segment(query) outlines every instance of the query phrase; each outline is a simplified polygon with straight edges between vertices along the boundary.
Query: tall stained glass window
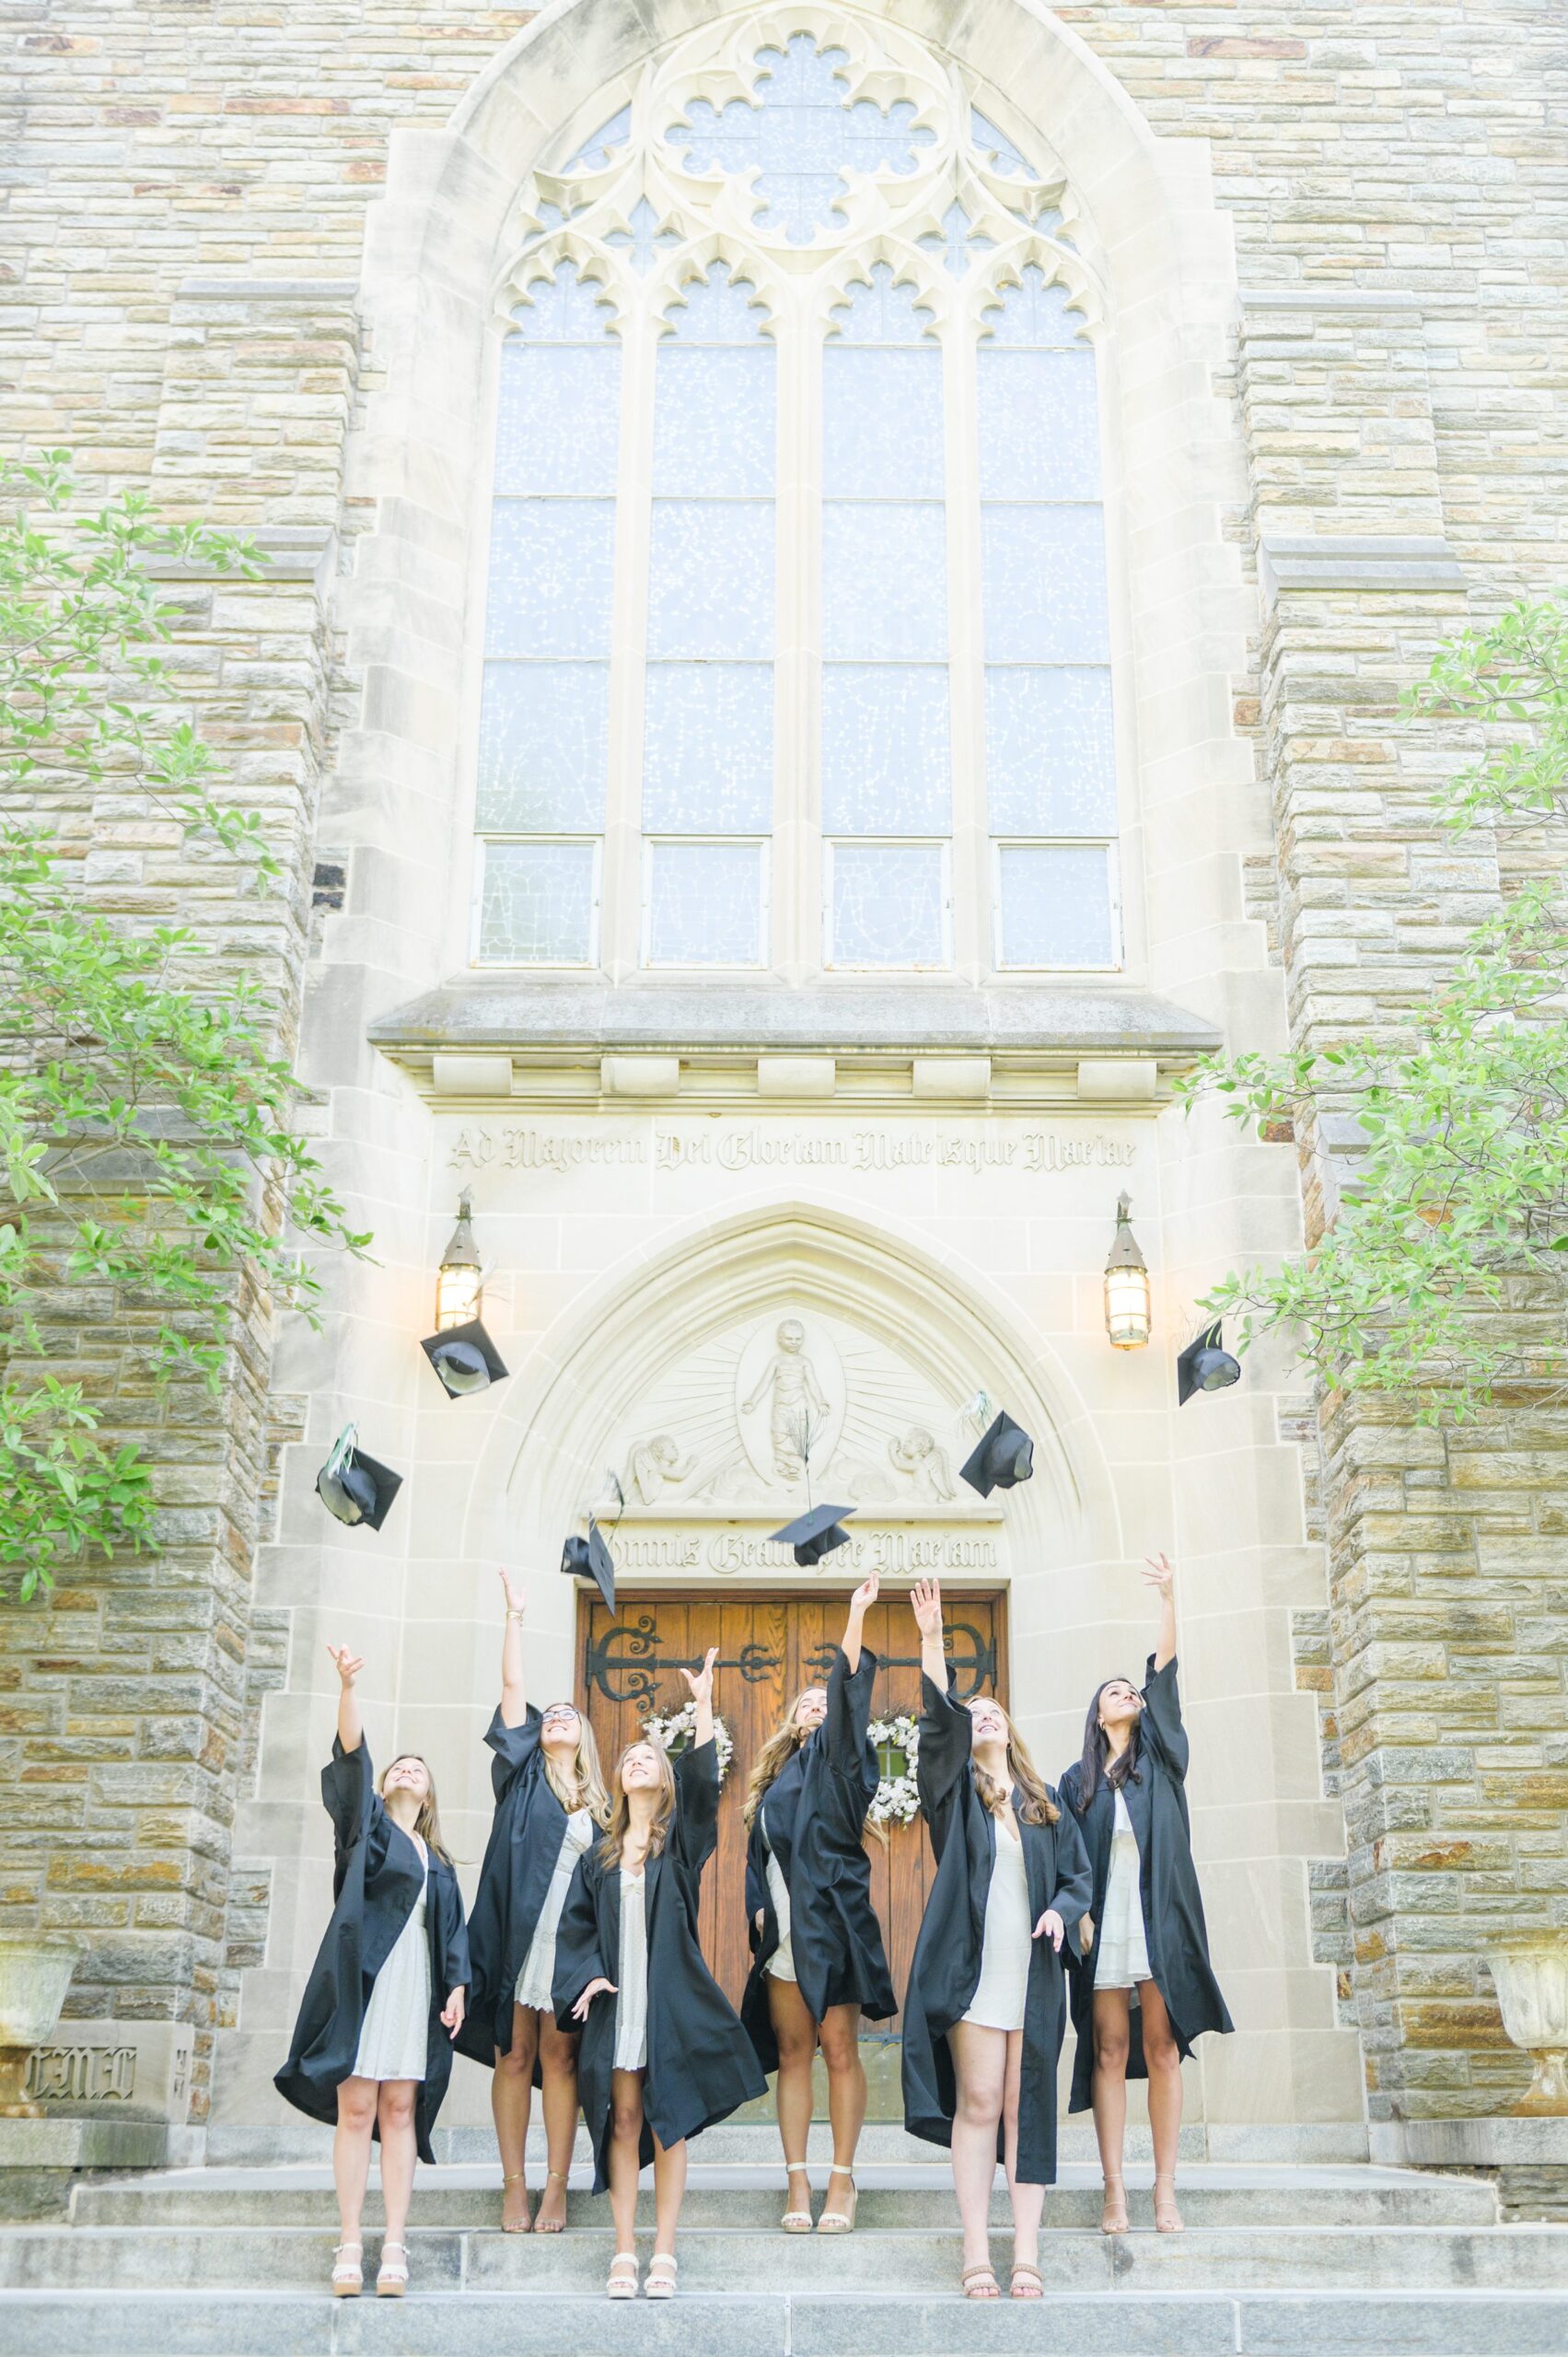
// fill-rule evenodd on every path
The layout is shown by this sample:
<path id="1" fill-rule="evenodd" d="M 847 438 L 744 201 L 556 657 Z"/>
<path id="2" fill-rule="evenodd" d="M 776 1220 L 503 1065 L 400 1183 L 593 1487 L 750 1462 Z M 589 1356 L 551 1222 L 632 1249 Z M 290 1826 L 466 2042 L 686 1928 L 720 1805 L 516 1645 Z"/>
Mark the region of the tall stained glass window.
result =
<path id="1" fill-rule="evenodd" d="M 1106 304 L 1070 192 L 1027 122 L 891 20 L 862 18 L 854 53 L 771 9 L 751 32 L 732 15 L 689 33 L 579 112 L 522 189 L 500 377 L 476 793 L 479 857 L 473 956 L 482 964 L 685 970 L 1049 972 L 1119 966 L 1118 777 L 1095 342 Z"/>

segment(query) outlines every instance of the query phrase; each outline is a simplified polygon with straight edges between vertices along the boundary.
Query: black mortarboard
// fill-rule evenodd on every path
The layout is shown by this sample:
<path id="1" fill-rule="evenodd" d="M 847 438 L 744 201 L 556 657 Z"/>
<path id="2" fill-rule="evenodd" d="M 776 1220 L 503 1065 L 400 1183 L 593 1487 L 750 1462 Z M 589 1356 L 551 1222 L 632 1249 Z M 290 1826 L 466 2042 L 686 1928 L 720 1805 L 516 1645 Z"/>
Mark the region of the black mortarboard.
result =
<path id="1" fill-rule="evenodd" d="M 318 1475 L 316 1491 L 329 1512 L 343 1525 L 379 1530 L 403 1478 L 355 1446 L 355 1428 L 352 1424 L 344 1428 Z"/>
<path id="2" fill-rule="evenodd" d="M 1240 1363 L 1224 1349 L 1221 1324 L 1217 1321 L 1199 1334 L 1179 1354 L 1177 1363 L 1179 1405 L 1185 1404 L 1193 1394 L 1228 1387 L 1239 1379 Z"/>
<path id="3" fill-rule="evenodd" d="M 989 1496 L 994 1487 L 1010 1488 L 1032 1477 L 1033 1441 L 1006 1413 L 1000 1411 L 960 1471 L 960 1478 L 982 1496 Z"/>
<path id="4" fill-rule="evenodd" d="M 494 1382 L 506 1378 L 508 1372 L 481 1320 L 475 1319 L 422 1339 L 421 1345 L 449 1398 L 462 1398 L 483 1390 Z"/>
<path id="5" fill-rule="evenodd" d="M 595 1520 L 589 1515 L 587 1537 L 569 1536 L 564 1544 L 561 1566 L 562 1573 L 592 1578 L 608 1610 L 615 1609 L 615 1564 L 608 1546 Z"/>
<path id="6" fill-rule="evenodd" d="M 830 1552 L 848 1543 L 850 1534 L 841 1527 L 842 1519 L 856 1512 L 853 1506 L 825 1504 L 815 1508 L 770 1535 L 772 1542 L 792 1546 L 797 1566 L 809 1567 Z"/>

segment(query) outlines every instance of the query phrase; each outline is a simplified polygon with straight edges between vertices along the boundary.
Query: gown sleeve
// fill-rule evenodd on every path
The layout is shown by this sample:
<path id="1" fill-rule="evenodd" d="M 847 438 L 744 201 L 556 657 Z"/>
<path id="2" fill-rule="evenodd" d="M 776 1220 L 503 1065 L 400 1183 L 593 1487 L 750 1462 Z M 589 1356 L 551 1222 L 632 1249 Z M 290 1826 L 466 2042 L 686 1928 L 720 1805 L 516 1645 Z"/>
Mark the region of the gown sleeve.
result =
<path id="1" fill-rule="evenodd" d="M 467 1928 L 460 1889 L 456 1875 L 450 1869 L 442 1876 L 441 1967 L 437 1994 L 442 2006 L 454 1988 L 468 1988 L 471 1981 L 471 1968 Z"/>
<path id="2" fill-rule="evenodd" d="M 1143 1733 L 1158 1762 L 1179 1782 L 1184 1782 L 1190 1757 L 1189 1739 L 1182 1721 L 1179 1691 L 1176 1656 L 1156 1671 L 1152 1654 L 1147 1661 Z"/>
<path id="3" fill-rule="evenodd" d="M 939 1860 L 972 1755 L 972 1730 L 970 1713 L 952 1695 L 951 1683 L 944 1692 L 923 1672 L 921 1713 L 916 1775 L 921 1810 L 930 1827 L 934 1849 Z"/>
<path id="4" fill-rule="evenodd" d="M 498 1705 L 483 1739 L 494 1755 L 492 1764 L 493 1795 L 497 1804 L 539 1750 L 542 1721 L 541 1713 L 535 1705 L 527 1705 L 523 1721 L 516 1726 L 505 1725 Z"/>
<path id="5" fill-rule="evenodd" d="M 552 1992 L 552 2001 L 559 2028 L 573 2034 L 584 2026 L 572 2018 L 572 2008 L 587 1986 L 597 1978 L 610 1979 L 601 1952 L 595 1890 L 589 1879 L 590 1851 L 577 1859 L 557 1928 Z"/>
<path id="6" fill-rule="evenodd" d="M 345 1752 L 339 1737 L 334 1734 L 331 1758 L 320 1775 L 323 1804 L 332 1822 L 335 1845 L 340 1863 L 367 1827 L 375 1804 L 374 1773 L 368 1746 L 363 1736 L 354 1751 Z"/>
<path id="7" fill-rule="evenodd" d="M 716 1827 L 719 1790 L 716 1743 L 712 1737 L 704 1746 L 686 1747 L 675 1759 L 676 1805 L 668 1840 L 672 1852 L 693 1875 L 699 1875 L 718 1842 Z"/>
<path id="8" fill-rule="evenodd" d="M 745 1903 L 749 1935 L 755 1942 L 755 1920 L 758 1913 L 765 1910 L 767 1901 L 765 1834 L 762 1823 L 762 1811 L 761 1804 L 749 1829 L 745 1866 Z"/>
<path id="9" fill-rule="evenodd" d="M 1092 1894 L 1092 1872 L 1086 1848 L 1073 1810 L 1063 1805 L 1055 1827 L 1056 1888 L 1047 1904 L 1061 1915 L 1064 1926 L 1063 1955 L 1069 1957 L 1076 1951 L 1078 1924 L 1089 1910 Z"/>
<path id="10" fill-rule="evenodd" d="M 823 1737 L 829 1767 L 870 1800 L 877 1788 L 875 1772 L 868 1760 L 867 1736 L 877 1659 L 869 1648 L 863 1647 L 856 1670 L 852 1675 L 842 1649 L 836 1651 L 830 1671 L 827 1688 L 828 1703 Z"/>

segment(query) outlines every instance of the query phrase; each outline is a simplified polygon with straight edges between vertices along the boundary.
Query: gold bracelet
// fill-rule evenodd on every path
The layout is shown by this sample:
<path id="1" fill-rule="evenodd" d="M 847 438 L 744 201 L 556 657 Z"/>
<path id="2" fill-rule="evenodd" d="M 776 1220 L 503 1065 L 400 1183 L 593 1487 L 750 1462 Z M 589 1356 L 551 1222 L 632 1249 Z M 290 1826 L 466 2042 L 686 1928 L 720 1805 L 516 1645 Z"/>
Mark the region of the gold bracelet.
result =
<path id="1" fill-rule="evenodd" d="M 515 1621 L 521 1622 L 525 1616 L 523 1609 L 514 1609 L 508 1608 L 505 1617 L 507 1621 Z"/>

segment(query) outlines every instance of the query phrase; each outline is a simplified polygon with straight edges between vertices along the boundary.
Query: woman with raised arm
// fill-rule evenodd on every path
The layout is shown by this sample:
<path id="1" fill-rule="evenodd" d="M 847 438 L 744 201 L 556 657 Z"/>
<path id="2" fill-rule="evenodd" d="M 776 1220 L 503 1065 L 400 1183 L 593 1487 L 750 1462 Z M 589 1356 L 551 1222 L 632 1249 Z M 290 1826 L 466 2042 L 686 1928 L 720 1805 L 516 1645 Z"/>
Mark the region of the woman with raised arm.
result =
<path id="1" fill-rule="evenodd" d="M 1056 2175 L 1056 2072 L 1067 2018 L 1062 1953 L 1089 1899 L 1089 1868 L 1076 1825 L 1044 1782 L 1005 1709 L 991 1696 L 957 1702 L 945 1657 L 940 1590 L 936 1581 L 916 1583 L 911 1597 L 921 1638 L 923 1703 L 916 1782 L 936 1862 L 905 1995 L 902 2070 L 906 2129 L 927 2141 L 948 2145 L 963 2234 L 962 2291 L 971 2300 L 1001 2297 L 990 2258 L 989 2212 L 996 2162 L 1005 2162 L 1013 2216 L 1012 2299 L 1040 2300 L 1039 2238 L 1044 2191 Z"/>
<path id="2" fill-rule="evenodd" d="M 870 1889 L 870 1866 L 864 1844 L 866 1811 L 877 1792 L 879 1772 L 867 1733 L 877 1658 L 861 1641 L 865 1617 L 879 1592 L 875 1573 L 852 1594 L 842 1643 L 833 1655 L 826 1684 L 801 1692 L 753 1765 L 745 1809 L 749 1836 L 745 1892 L 753 1959 L 740 2014 L 764 2072 L 777 2072 L 776 2104 L 788 2180 L 784 2231 L 812 2231 L 807 2147 L 812 2107 L 812 2066 L 819 2039 L 826 2063 L 833 2150 L 828 2197 L 816 2231 L 843 2234 L 854 2226 L 856 2197 L 853 2168 L 866 2103 L 866 2082 L 859 2049 L 859 2016 L 883 2019 L 898 2010 Z"/>
<path id="3" fill-rule="evenodd" d="M 361 2220 L 373 2139 L 379 2136 L 385 2225 L 376 2292 L 401 2297 L 409 2280 L 406 2226 L 416 2158 L 433 2163 L 430 2134 L 451 2073 L 450 2042 L 462 2026 L 470 1963 L 460 1890 L 440 1833 L 435 1786 L 428 1766 L 418 1755 L 398 1754 L 377 1784 L 354 1687 L 365 1663 L 346 1646 L 328 1646 L 340 1680 L 337 1733 L 320 1786 L 335 1840 L 334 1910 L 304 1993 L 287 2061 L 273 2083 L 297 2109 L 334 2126 L 333 2167 L 342 2231 L 330 2282 L 333 2297 L 355 2296 L 363 2290 Z"/>
<path id="4" fill-rule="evenodd" d="M 494 1819 L 469 1927 L 473 1975 L 459 2050 L 493 2068 L 492 2106 L 502 2166 L 504 2233 L 559 2233 L 565 2223 L 568 2173 L 577 2113 L 577 2035 L 557 2026 L 552 1999 L 556 1931 L 573 1871 L 610 1814 L 592 1727 L 570 1702 L 553 1702 L 542 1712 L 526 1701 L 522 1652 L 523 1588 L 502 1569 L 499 1575 L 505 1598 L 501 1698 L 484 1738 L 493 1752 Z M 525 2177 L 526 2140 L 535 2080 L 541 2082 L 548 2172 L 537 2215 L 530 2223 Z"/>
<path id="5" fill-rule="evenodd" d="M 611 1817 L 606 1834 L 577 1864 L 557 1934 L 554 1988 L 557 2019 L 563 2029 L 582 2028 L 578 2084 L 595 2160 L 594 2192 L 610 2191 L 616 2245 L 606 2290 L 613 2299 L 633 2299 L 637 2290 L 634 2223 L 639 2172 L 652 2162 L 656 2201 L 655 2246 L 645 2290 L 649 2299 L 673 2297 L 677 2268 L 673 2245 L 685 2187 L 687 2141 L 765 2090 L 766 2084 L 738 2018 L 708 1970 L 696 1936 L 702 1870 L 715 1845 L 719 1779 L 714 1733 L 713 1678 L 715 1647 L 697 1675 L 681 1670 L 695 1704 L 693 1740 L 673 1764 L 663 1747 L 645 1740 L 626 1747 L 611 1778 Z"/>
<path id="6" fill-rule="evenodd" d="M 1189 1751 L 1178 1691 L 1173 1568 L 1163 1554 L 1146 1559 L 1145 1579 L 1160 1595 L 1160 1624 L 1142 1689 L 1127 1678 L 1111 1678 L 1098 1689 L 1087 1712 L 1082 1757 L 1063 1772 L 1060 1791 L 1084 1834 L 1093 1873 L 1092 1898 L 1071 1974 L 1076 2050 L 1069 2109 L 1093 2107 L 1105 2189 L 1102 2232 L 1126 2232 L 1129 2220 L 1122 2174 L 1127 2077 L 1146 2077 L 1155 2165 L 1155 2222 L 1159 2232 L 1182 2231 L 1174 2184 L 1182 2103 L 1180 2063 L 1202 2031 L 1228 2032 L 1234 2027 L 1211 1967 L 1185 1793 Z"/>

